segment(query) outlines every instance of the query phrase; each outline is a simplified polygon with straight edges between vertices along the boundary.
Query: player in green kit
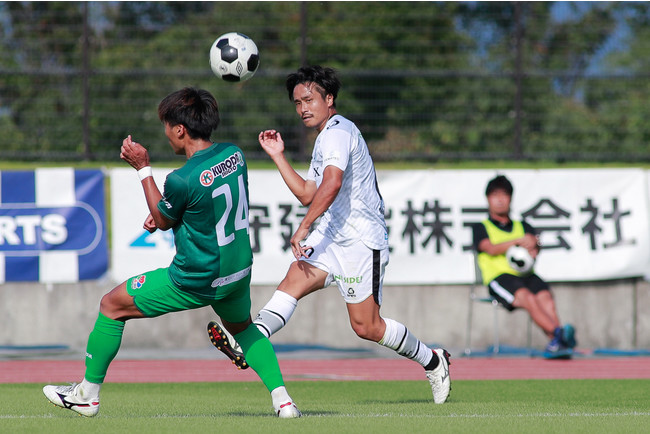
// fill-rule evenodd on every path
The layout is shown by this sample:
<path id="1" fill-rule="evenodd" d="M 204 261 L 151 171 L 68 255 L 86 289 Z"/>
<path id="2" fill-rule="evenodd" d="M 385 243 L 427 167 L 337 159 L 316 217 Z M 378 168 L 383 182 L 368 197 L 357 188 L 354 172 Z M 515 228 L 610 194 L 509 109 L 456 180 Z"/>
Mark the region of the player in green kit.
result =
<path id="1" fill-rule="evenodd" d="M 226 329 L 236 338 L 250 367 L 256 371 L 271 394 L 275 414 L 283 418 L 295 418 L 301 415 L 286 390 L 275 353 L 269 340 L 252 324 L 250 292 L 252 253 L 249 239 L 247 166 L 241 150 L 232 143 L 212 143 L 210 136 L 219 124 L 219 113 L 216 99 L 206 90 L 184 88 L 165 97 L 158 108 L 159 117 L 165 127 L 165 133 L 174 152 L 187 157 L 186 165 L 168 174 L 162 195 L 153 179 L 147 150 L 129 136 L 123 142 L 120 157 L 138 171 L 150 213 L 143 226 L 149 231 L 173 229 L 176 253 L 170 266 L 135 276 L 117 286 L 102 298 L 98 318 L 88 340 L 86 354 L 86 372 L 82 382 L 68 386 L 45 385 L 43 392 L 52 403 L 85 416 L 95 416 L 99 410 L 99 393 L 109 366 L 119 349 L 126 321 L 135 318 L 152 318 L 168 313 L 210 306 L 221 319 Z"/>

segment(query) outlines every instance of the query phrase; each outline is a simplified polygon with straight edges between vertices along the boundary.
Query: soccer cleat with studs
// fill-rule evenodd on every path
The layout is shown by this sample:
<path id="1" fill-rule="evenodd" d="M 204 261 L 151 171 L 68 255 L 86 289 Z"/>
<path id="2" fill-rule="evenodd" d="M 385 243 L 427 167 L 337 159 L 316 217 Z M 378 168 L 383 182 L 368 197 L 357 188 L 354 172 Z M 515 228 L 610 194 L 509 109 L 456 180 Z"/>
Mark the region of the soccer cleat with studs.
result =
<path id="1" fill-rule="evenodd" d="M 432 350 L 439 359 L 439 364 L 435 369 L 425 372 L 431 386 L 435 404 L 442 404 L 447 401 L 451 388 L 451 384 L 449 371 L 450 359 L 450 353 L 446 350 L 441 348 L 437 348 Z"/>
<path id="2" fill-rule="evenodd" d="M 249 366 L 244 357 L 243 353 L 233 348 L 225 332 L 217 322 L 211 321 L 207 327 L 208 334 L 213 345 L 224 354 L 236 365 L 238 369 L 247 369 Z"/>
<path id="3" fill-rule="evenodd" d="M 99 409 L 99 397 L 97 396 L 88 399 L 82 397 L 80 391 L 80 384 L 74 383 L 68 386 L 62 385 L 63 386 L 48 385 L 43 387 L 43 392 L 49 401 L 56 406 L 71 410 L 83 416 L 92 417 L 98 413 Z"/>

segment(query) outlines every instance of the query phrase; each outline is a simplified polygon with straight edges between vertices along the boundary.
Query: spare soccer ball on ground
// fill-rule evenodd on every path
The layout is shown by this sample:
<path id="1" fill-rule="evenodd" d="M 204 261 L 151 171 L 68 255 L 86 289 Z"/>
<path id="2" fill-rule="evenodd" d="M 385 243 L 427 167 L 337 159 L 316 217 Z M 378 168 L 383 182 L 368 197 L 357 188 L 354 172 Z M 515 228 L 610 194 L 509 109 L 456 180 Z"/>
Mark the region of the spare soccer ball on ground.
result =
<path id="1" fill-rule="evenodd" d="M 512 246 L 506 251 L 506 256 L 509 266 L 521 274 L 525 274 L 531 272 L 533 267 L 535 263 L 535 260 L 530 254 L 526 248 L 519 246 Z"/>
<path id="2" fill-rule="evenodd" d="M 259 66 L 260 60 L 258 48 L 252 39 L 243 34 L 235 32 L 229 32 L 217 38 L 212 45 L 210 51 L 210 66 L 215 75 L 226 81 L 233 82 L 245 81 L 253 77 Z"/>

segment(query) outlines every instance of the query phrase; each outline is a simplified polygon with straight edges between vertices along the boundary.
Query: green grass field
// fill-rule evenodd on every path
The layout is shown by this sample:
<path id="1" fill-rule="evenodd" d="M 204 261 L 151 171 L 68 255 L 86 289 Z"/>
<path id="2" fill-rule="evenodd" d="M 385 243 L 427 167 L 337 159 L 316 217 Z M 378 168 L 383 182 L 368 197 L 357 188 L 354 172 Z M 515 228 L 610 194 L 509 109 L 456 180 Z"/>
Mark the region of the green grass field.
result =
<path id="1" fill-rule="evenodd" d="M 107 384 L 103 387 L 100 414 L 94 418 L 85 418 L 49 404 L 41 391 L 42 384 L 0 384 L 0 433 L 61 433 L 79 432 L 124 433 L 197 433 L 204 432 L 245 433 L 422 433 L 426 432 L 499 433 L 647 433 L 650 429 L 650 380 L 500 380 L 496 381 L 455 381 L 449 402 L 443 405 L 433 405 L 427 383 L 414 381 L 338 382 L 288 382 L 288 389 L 304 414 L 299 420 L 281 420 L 273 417 L 269 395 L 261 383 L 211 383 Z"/>

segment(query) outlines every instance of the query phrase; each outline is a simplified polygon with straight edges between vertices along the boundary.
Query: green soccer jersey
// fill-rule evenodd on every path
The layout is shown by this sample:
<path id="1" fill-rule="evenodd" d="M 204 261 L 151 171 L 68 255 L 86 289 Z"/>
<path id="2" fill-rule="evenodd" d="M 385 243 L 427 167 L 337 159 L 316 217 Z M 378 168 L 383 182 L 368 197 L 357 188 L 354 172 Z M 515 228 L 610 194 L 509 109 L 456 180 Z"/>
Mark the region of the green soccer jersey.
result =
<path id="1" fill-rule="evenodd" d="M 170 173 L 165 180 L 163 197 L 158 204 L 158 209 L 167 217 L 177 222 L 173 228 L 176 253 L 169 268 L 169 275 L 172 281 L 185 291 L 217 299 L 221 288 L 244 278 L 250 274 L 252 262 L 252 251 L 249 238 L 248 203 L 248 182 L 247 167 L 241 150 L 231 143 L 214 143 L 211 147 L 197 152 L 180 168 Z"/>

